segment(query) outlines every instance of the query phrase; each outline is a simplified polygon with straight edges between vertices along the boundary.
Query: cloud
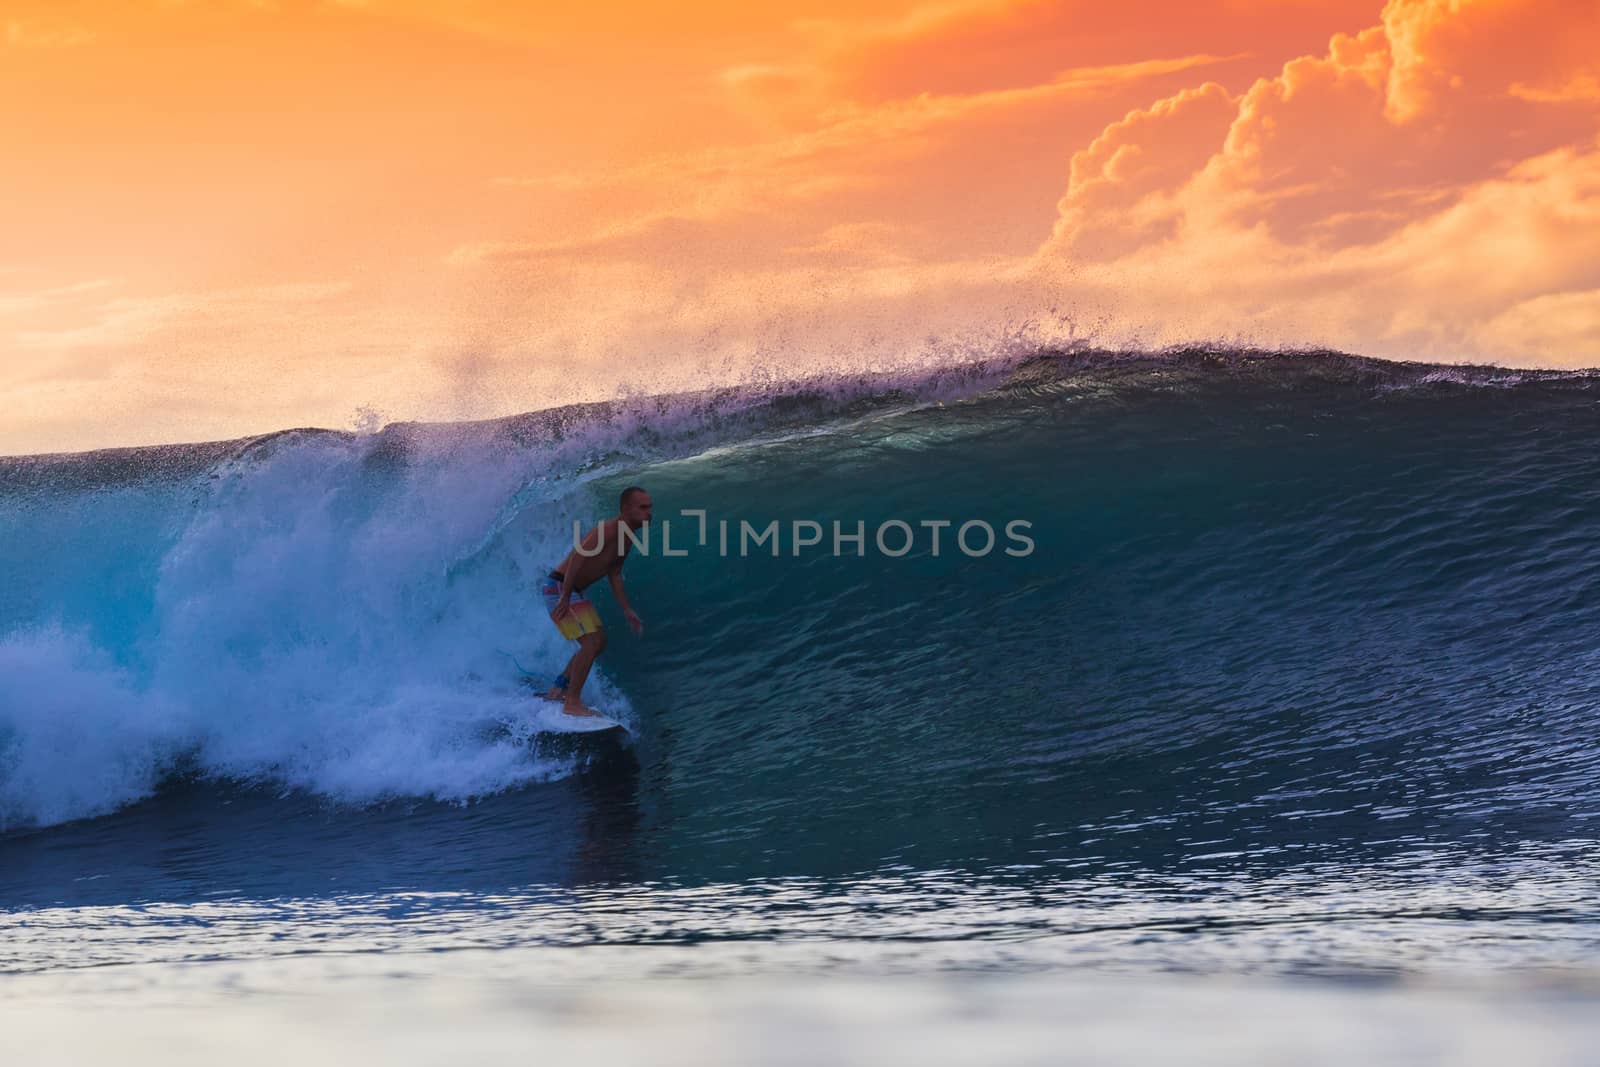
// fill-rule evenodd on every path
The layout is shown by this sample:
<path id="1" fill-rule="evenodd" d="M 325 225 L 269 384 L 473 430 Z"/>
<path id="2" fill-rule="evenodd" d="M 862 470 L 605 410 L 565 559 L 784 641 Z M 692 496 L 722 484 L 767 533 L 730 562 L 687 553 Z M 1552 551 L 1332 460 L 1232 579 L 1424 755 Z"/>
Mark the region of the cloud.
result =
<path id="1" fill-rule="evenodd" d="M 1578 72 L 1564 82 L 1546 80 L 1542 85 L 1530 85 L 1514 81 L 1509 88 L 1510 95 L 1518 98 L 1539 103 L 1591 103 L 1600 102 L 1600 77 L 1592 72 Z"/>
<path id="2" fill-rule="evenodd" d="M 915 234 L 911 227 L 880 221 L 861 221 L 830 226 L 808 243 L 791 247 L 786 251 L 802 256 L 823 257 L 839 261 L 881 264 L 909 264 L 913 259 L 901 251 Z"/>
<path id="3" fill-rule="evenodd" d="M 1148 160 L 1121 199 L 1189 186 L 1185 204 L 1171 202 L 1173 212 L 1214 217 L 1225 212 L 1237 226 L 1264 223 L 1285 241 L 1343 244 L 1369 242 L 1404 224 L 1420 201 L 1436 201 L 1440 192 L 1502 173 L 1511 163 L 1587 137 L 1597 128 L 1594 111 L 1550 107 L 1514 90 L 1533 68 L 1559 76 L 1562 86 L 1583 85 L 1589 75 L 1573 66 L 1600 54 L 1600 7 L 1581 20 L 1553 18 L 1539 0 L 1392 0 L 1381 24 L 1355 35 L 1336 34 L 1325 56 L 1292 59 L 1276 77 L 1260 79 L 1240 97 L 1230 125 L 1199 168 L 1194 147 L 1216 128 L 1216 108 L 1202 111 L 1185 93 L 1146 109 L 1142 131 L 1129 122 L 1108 128 L 1098 143 L 1074 158 L 1074 180 L 1063 200 L 1056 241 L 1070 244 L 1086 220 L 1078 205 L 1085 184 L 1116 178 L 1091 166 L 1107 143 Z M 1505 49 L 1502 34 L 1512 26 L 1521 27 L 1517 49 Z M 1148 220 L 1131 211 L 1127 226 L 1148 229 Z M 1570 37 L 1587 42 L 1593 50 L 1572 49 Z M 1190 146 L 1184 153 L 1169 150 L 1173 143 Z M 1116 226 L 1102 215 L 1095 225 Z"/>
<path id="4" fill-rule="evenodd" d="M 497 176 L 495 184 L 514 186 L 546 186 L 570 191 L 586 187 L 660 182 L 701 184 L 746 177 L 768 181 L 789 171 L 827 162 L 841 162 L 866 148 L 905 141 L 966 120 L 983 119 L 1038 101 L 1081 100 L 1155 79 L 1227 62 L 1236 57 L 1198 53 L 1126 63 L 1063 69 L 1039 84 L 964 94 L 920 94 L 913 98 L 868 104 L 837 102 L 809 129 L 756 144 L 661 155 L 633 166 L 586 176 L 570 172 L 524 178 Z M 739 92 L 761 79 L 750 73 L 752 67 L 721 74 L 723 84 Z"/>
<path id="5" fill-rule="evenodd" d="M 1171 199 L 1178 185 L 1196 172 L 1212 157 L 1237 115 L 1237 103 L 1220 85 L 1209 83 L 1198 88 L 1184 90 L 1110 124 L 1089 146 L 1072 156 L 1068 191 L 1058 206 L 1054 245 L 1061 252 L 1098 259 L 1113 258 L 1150 241 L 1171 238 L 1181 213 Z"/>
<path id="6" fill-rule="evenodd" d="M 1600 54 L 1600 6 L 1569 0 L 1389 0 L 1381 19 L 1394 65 L 1387 83 L 1386 114 L 1396 122 L 1410 122 L 1430 114 L 1459 119 L 1476 112 L 1482 122 L 1484 106 L 1499 114 L 1512 86 L 1565 84 L 1574 77 L 1593 77 Z"/>
<path id="7" fill-rule="evenodd" d="M 353 290 L 350 283 L 299 283 L 207 292 L 176 293 L 159 296 L 118 298 L 100 305 L 93 322 L 60 329 L 20 330 L 15 335 L 15 343 L 22 348 L 58 350 L 108 348 L 145 342 L 158 333 L 171 331 L 194 335 L 202 333 L 225 334 L 260 325 L 264 317 L 281 317 L 286 310 L 328 302 Z"/>
<path id="8" fill-rule="evenodd" d="M 1600 7 L 1574 18 L 1570 7 L 1536 0 L 1392 0 L 1377 27 L 1333 37 L 1325 55 L 1296 58 L 1234 98 L 1216 85 L 1182 91 L 1111 124 L 1076 155 L 1051 237 L 1039 250 L 1042 270 L 1076 269 L 1078 281 L 1126 320 L 1139 316 L 1135 303 L 1117 293 L 1118 279 L 1162 304 L 1155 334 L 1246 332 L 1287 343 L 1326 343 L 1379 354 L 1456 359 L 1534 358 L 1536 338 L 1566 338 L 1546 359 L 1600 362 L 1573 318 L 1591 305 L 1575 296 L 1600 282 L 1600 110 L 1584 105 L 1592 67 L 1600 53 Z M 1532 316 L 1543 313 L 1555 324 L 1541 333 Z M 1531 93 L 1530 83 L 1558 87 Z"/>
<path id="9" fill-rule="evenodd" d="M 970 248 L 972 234 L 1027 252 L 1036 242 L 1036 232 L 1022 232 L 1022 223 L 1035 228 L 1057 189 L 1064 153 L 1038 151 L 1040 137 L 1060 126 L 1064 114 L 1101 112 L 1108 94 L 1135 93 L 1155 81 L 1187 76 L 1225 61 L 1225 57 L 1200 54 L 1063 70 L 1045 84 L 964 95 L 932 95 L 868 104 L 838 103 L 819 127 L 787 132 L 755 144 L 665 155 L 586 178 L 568 171 L 524 179 L 497 177 L 495 185 L 601 205 L 611 217 L 580 234 L 535 239 L 468 242 L 450 252 L 446 261 L 455 268 L 504 267 L 578 257 L 661 262 L 681 271 L 780 268 L 795 255 L 814 258 L 825 244 L 838 255 L 841 219 L 870 220 L 914 242 L 874 253 L 926 258 L 995 250 Z M 1017 184 L 1032 183 L 1025 196 L 1016 194 Z"/>
<path id="10" fill-rule="evenodd" d="M 628 260 L 667 264 L 688 259 L 703 266 L 708 246 L 735 233 L 750 232 L 737 224 L 745 220 L 666 213 L 635 217 L 580 237 L 549 241 L 471 243 L 454 249 L 446 259 L 451 266 L 461 267 L 536 263 L 541 261 L 574 260 Z"/>
<path id="11" fill-rule="evenodd" d="M 96 280 L 25 293 L 0 294 L 0 317 L 13 317 L 70 302 L 89 294 L 101 292 L 115 283 L 107 280 Z"/>
<path id="12" fill-rule="evenodd" d="M 1328 0 L 1314 5 L 1274 2 L 1173 3 L 1129 8 L 1090 0 L 961 0 L 924 5 L 896 18 L 847 22 L 815 19 L 801 24 L 814 38 L 836 95 L 866 101 L 904 98 L 924 93 L 960 95 L 1044 83 L 1070 67 L 1122 65 L 1174 49 L 1234 56 L 1243 40 L 1254 54 L 1273 64 L 1325 42 L 1332 31 L 1364 25 L 1371 20 L 1374 0 Z"/>
<path id="13" fill-rule="evenodd" d="M 1573 363 L 1585 365 L 1600 361 L 1600 288 L 1544 294 L 1511 306 L 1487 322 L 1482 329 L 1482 342 L 1514 359 L 1548 360 L 1551 354 L 1569 354 Z"/>
<path id="14" fill-rule="evenodd" d="M 1281 241 L 1266 225 L 1238 226 L 1214 219 L 1110 262 L 1088 265 L 1042 256 L 1038 266 L 1083 303 L 1105 313 L 1112 325 L 1108 334 L 1132 343 L 1157 345 L 1202 340 L 1235 340 L 1264 345 L 1327 345 L 1389 358 L 1585 365 L 1600 364 L 1600 352 L 1582 345 L 1585 331 L 1562 328 L 1567 344 L 1538 350 L 1530 312 L 1551 309 L 1540 297 L 1600 286 L 1600 141 L 1579 148 L 1562 148 L 1522 162 L 1500 177 L 1479 182 L 1458 193 L 1449 205 L 1416 218 L 1377 241 L 1332 249 Z M 1582 302 L 1564 301 L 1552 305 L 1570 315 L 1582 309 Z"/>

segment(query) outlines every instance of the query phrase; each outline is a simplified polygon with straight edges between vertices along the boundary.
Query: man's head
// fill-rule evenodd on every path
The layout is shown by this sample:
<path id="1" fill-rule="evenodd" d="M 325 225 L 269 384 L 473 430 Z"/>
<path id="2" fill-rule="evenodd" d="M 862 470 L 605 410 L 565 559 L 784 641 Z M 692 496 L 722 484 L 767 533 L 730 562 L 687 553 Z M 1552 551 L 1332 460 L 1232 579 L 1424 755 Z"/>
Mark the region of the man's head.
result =
<path id="1" fill-rule="evenodd" d="M 619 503 L 620 516 L 630 529 L 637 530 L 650 521 L 653 505 L 650 496 L 642 487 L 631 486 L 621 491 Z"/>

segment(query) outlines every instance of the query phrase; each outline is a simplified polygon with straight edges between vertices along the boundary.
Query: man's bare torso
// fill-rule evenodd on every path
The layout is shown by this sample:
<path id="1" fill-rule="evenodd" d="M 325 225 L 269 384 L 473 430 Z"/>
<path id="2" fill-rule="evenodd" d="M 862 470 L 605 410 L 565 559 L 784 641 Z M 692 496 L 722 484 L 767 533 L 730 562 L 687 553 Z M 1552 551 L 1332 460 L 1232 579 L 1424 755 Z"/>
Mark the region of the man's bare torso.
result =
<path id="1" fill-rule="evenodd" d="M 587 534 L 582 543 L 582 551 L 575 550 L 568 555 L 559 568 L 561 575 L 571 578 L 571 588 L 581 591 L 614 569 L 619 569 L 626 558 L 624 539 L 627 535 L 619 519 L 607 519 Z"/>

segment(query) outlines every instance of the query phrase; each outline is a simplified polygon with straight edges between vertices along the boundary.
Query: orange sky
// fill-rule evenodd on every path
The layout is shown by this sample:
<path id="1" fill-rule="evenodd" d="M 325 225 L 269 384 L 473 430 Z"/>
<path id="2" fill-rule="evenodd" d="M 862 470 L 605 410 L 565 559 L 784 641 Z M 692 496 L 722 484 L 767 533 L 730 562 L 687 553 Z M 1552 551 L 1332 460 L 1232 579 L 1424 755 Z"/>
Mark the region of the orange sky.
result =
<path id="1" fill-rule="evenodd" d="M 1017 331 L 1151 346 L 1194 340 L 1333 346 L 1385 357 L 1561 366 L 1600 365 L 1600 7 L 1590 0 L 1219 0 L 1180 3 L 996 0 L 558 5 L 455 0 L 0 0 L 0 454 L 222 437 L 305 424 L 349 426 L 363 408 L 390 418 L 481 418 L 573 400 L 827 367 L 882 367 L 991 344 Z"/>

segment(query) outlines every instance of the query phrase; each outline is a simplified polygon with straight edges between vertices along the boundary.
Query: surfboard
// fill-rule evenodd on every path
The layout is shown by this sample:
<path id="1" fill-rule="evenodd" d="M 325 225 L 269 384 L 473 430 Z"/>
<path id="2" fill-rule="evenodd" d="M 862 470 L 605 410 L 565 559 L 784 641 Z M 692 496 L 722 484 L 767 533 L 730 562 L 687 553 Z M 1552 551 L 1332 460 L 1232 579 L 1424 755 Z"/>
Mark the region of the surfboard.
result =
<path id="1" fill-rule="evenodd" d="M 552 700 L 545 695 L 552 683 L 548 677 L 525 669 L 510 652 L 496 650 L 512 662 L 520 677 L 520 682 L 541 705 L 534 714 L 534 733 L 539 734 L 599 735 L 625 738 L 632 737 L 626 726 L 601 714 L 593 716 L 575 716 L 566 714 L 561 708 L 560 702 Z"/>
<path id="2" fill-rule="evenodd" d="M 624 725 L 602 715 L 588 716 L 576 716 L 565 713 L 558 702 L 545 699 L 540 695 L 539 700 L 540 705 L 533 715 L 533 726 L 537 733 L 584 734 L 599 734 L 611 731 L 618 731 L 622 734 L 629 733 Z"/>

